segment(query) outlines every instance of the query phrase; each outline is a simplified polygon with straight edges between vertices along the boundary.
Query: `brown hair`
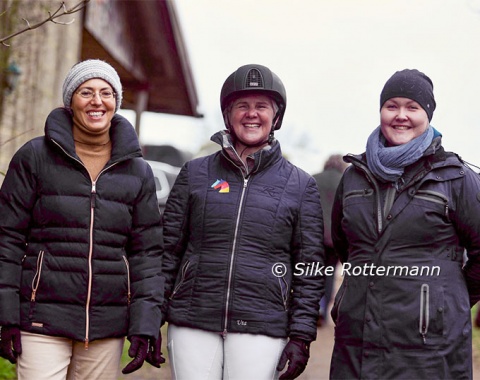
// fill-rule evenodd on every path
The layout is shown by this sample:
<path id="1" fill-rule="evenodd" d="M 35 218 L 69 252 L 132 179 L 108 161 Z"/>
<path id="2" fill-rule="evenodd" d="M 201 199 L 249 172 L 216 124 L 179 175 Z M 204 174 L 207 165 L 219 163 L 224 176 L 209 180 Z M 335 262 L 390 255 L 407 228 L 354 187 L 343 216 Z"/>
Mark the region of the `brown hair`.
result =
<path id="1" fill-rule="evenodd" d="M 341 154 L 334 154 L 329 157 L 324 165 L 324 170 L 333 169 L 343 173 L 346 168 L 349 167 L 347 163 L 343 161 L 343 158 Z"/>

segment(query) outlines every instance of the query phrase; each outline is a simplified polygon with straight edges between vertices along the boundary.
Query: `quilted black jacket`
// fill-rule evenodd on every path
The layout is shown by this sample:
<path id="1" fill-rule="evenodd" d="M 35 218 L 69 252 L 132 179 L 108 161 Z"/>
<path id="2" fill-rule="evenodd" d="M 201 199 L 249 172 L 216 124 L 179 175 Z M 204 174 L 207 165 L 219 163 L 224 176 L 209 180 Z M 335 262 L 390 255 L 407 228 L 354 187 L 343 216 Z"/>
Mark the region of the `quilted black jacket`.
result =
<path id="1" fill-rule="evenodd" d="M 277 142 L 255 154 L 255 164 L 250 175 L 246 176 L 224 151 L 190 161 L 182 169 L 169 197 L 164 216 L 164 230 L 165 252 L 162 269 L 166 278 L 167 319 L 170 323 L 222 333 L 235 332 L 262 334 L 275 337 L 295 336 L 310 341 L 315 339 L 319 300 L 323 292 L 323 277 L 316 275 L 302 275 L 300 270 L 295 271 L 295 265 L 300 264 L 303 270 L 308 263 L 323 265 L 323 222 L 318 190 L 314 179 L 282 157 L 280 146 Z M 211 139 L 222 142 L 222 131 Z"/>
<path id="2" fill-rule="evenodd" d="M 35 138 L 19 149 L 12 160 L 0 193 L 0 325 L 19 325 L 24 331 L 65 337 L 86 342 L 101 338 L 140 334 L 157 337 L 161 319 L 160 305 L 163 293 L 163 279 L 161 275 L 161 256 L 162 252 L 160 217 L 155 195 L 155 187 L 152 171 L 142 157 L 135 131 L 129 122 L 120 115 L 114 115 L 110 131 L 112 146 L 111 158 L 94 183 L 75 152 L 72 130 L 72 118 L 66 109 L 60 108 L 51 112 L 46 121 L 45 136 Z"/>

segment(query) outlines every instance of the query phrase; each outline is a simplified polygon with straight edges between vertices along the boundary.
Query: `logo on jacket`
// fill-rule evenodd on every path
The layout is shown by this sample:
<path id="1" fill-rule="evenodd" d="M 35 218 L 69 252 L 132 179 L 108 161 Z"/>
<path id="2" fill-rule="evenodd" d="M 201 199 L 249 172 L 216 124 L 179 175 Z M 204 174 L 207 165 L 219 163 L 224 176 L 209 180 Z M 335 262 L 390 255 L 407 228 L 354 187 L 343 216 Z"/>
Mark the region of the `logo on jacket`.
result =
<path id="1" fill-rule="evenodd" d="M 216 190 L 220 189 L 219 190 L 219 193 L 229 193 L 229 186 L 228 182 L 222 179 L 218 180 L 217 180 L 210 186 Z"/>

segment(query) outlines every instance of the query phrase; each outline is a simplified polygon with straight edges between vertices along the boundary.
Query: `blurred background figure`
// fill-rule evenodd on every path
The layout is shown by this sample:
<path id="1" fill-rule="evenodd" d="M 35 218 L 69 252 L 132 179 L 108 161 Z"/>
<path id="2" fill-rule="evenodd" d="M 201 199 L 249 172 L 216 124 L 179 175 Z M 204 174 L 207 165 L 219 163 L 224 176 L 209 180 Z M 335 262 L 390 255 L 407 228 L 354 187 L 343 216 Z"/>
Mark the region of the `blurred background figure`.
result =
<path id="1" fill-rule="evenodd" d="M 325 262 L 325 267 L 330 266 L 335 268 L 338 262 L 338 257 L 334 251 L 331 235 L 331 212 L 336 190 L 340 181 L 344 171 L 349 165 L 343 161 L 342 154 L 333 154 L 327 160 L 324 165 L 323 171 L 314 175 L 313 176 L 317 183 L 319 189 L 323 212 L 324 230 Z M 327 321 L 328 309 L 333 291 L 335 276 L 333 274 L 325 277 L 325 293 L 320 302 L 319 316 L 317 325 L 320 326 Z"/>

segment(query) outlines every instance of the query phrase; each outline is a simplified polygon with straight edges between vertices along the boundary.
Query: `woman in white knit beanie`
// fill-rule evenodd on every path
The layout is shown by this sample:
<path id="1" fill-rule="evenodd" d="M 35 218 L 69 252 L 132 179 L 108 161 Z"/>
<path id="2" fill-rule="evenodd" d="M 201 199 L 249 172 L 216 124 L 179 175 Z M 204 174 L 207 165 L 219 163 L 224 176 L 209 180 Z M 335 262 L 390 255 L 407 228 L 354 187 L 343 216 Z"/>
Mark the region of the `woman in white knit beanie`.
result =
<path id="1" fill-rule="evenodd" d="M 142 157 L 140 146 L 133 126 L 124 118 L 116 113 L 122 103 L 122 87 L 119 76 L 112 66 L 102 60 L 88 60 L 75 64 L 66 76 L 63 87 L 64 107 L 53 110 L 45 122 L 45 135 L 31 140 L 17 151 L 11 162 L 0 192 L 0 349 L 0 356 L 17 365 L 18 379 L 48 380 L 87 379 L 117 380 L 120 370 L 120 363 L 125 337 L 131 341 L 129 355 L 134 358 L 122 371 L 128 374 L 141 367 L 145 360 L 158 368 L 163 361 L 160 350 L 161 339 L 159 335 L 163 286 L 160 261 L 163 250 L 159 213 L 152 170 Z"/>

